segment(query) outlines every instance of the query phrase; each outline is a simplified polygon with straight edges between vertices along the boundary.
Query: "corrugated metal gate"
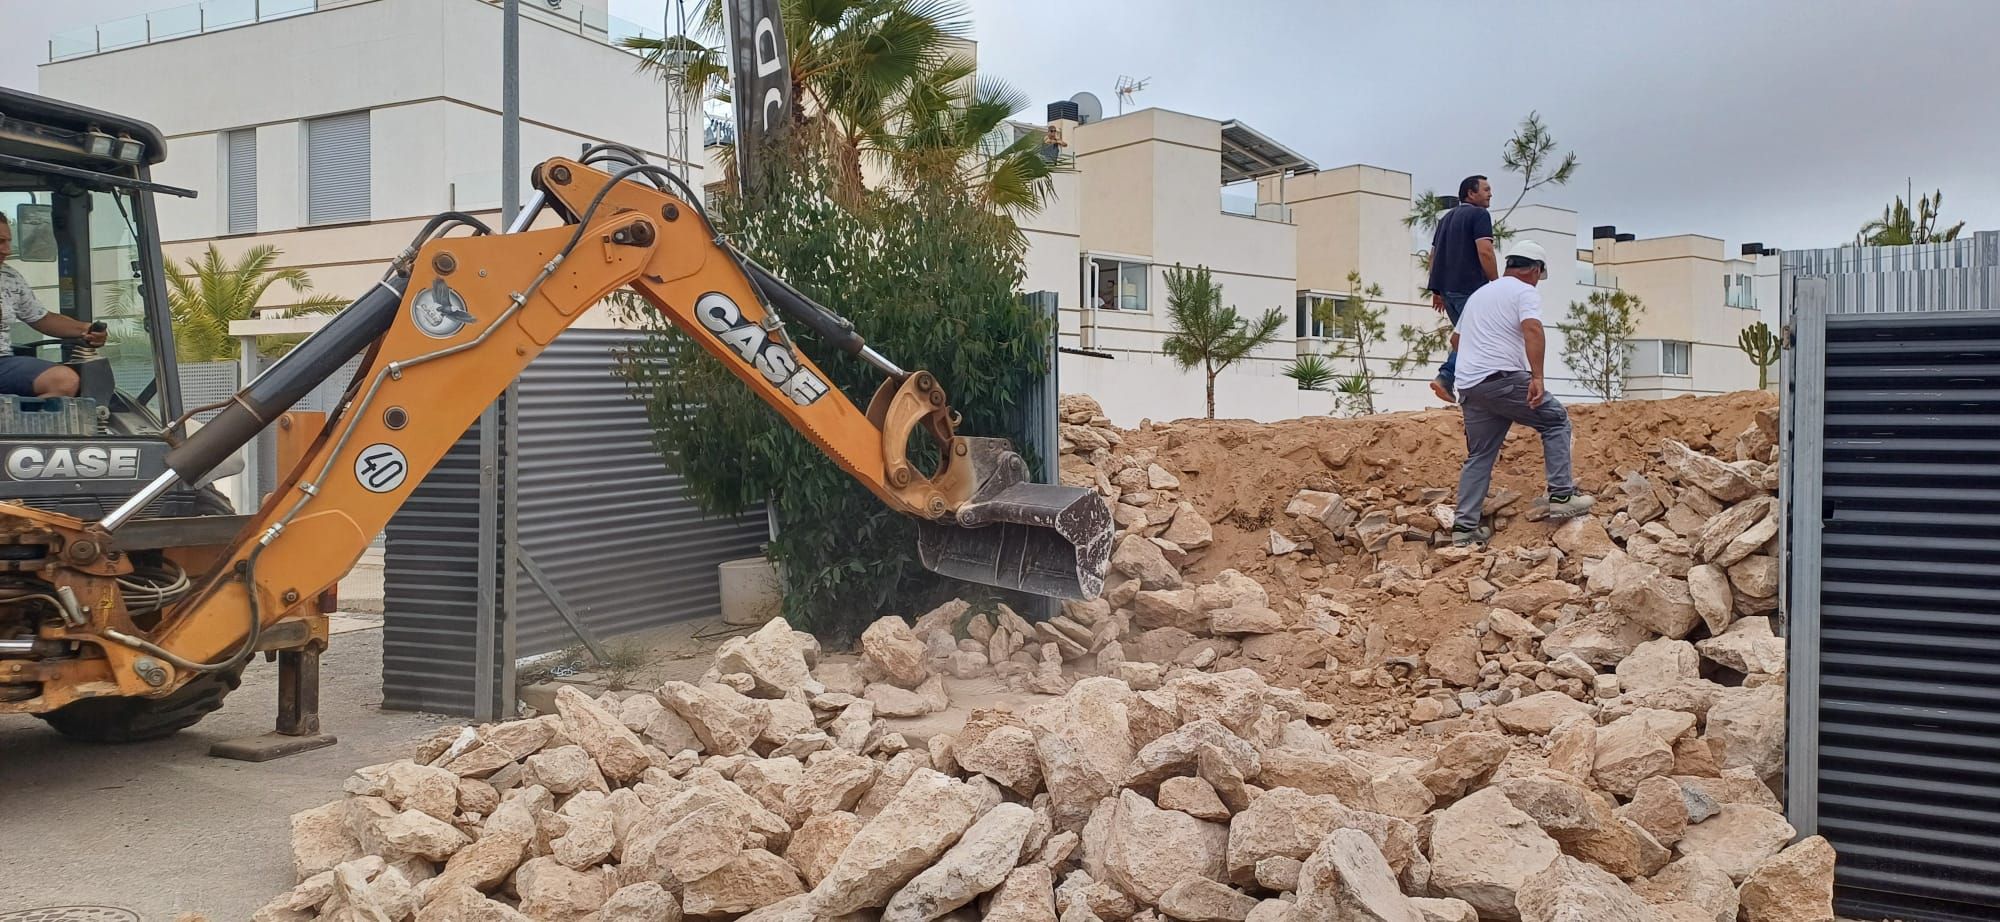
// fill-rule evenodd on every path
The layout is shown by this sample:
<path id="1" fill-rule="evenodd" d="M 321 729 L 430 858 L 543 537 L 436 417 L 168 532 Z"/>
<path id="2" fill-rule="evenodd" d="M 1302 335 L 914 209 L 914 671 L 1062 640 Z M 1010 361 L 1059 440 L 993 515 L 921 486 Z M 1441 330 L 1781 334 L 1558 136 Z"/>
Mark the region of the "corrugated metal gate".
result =
<path id="1" fill-rule="evenodd" d="M 758 554 L 769 530 L 762 513 L 731 520 L 703 518 L 653 450 L 643 407 L 611 373 L 615 350 L 638 339 L 634 331 L 572 330 L 559 337 L 522 375 L 512 401 L 519 413 L 496 412 L 491 438 L 476 424 L 432 472 L 388 526 L 385 562 L 384 698 L 386 706 L 487 717 L 511 713 L 515 659 L 568 647 L 585 634 L 594 640 L 714 614 L 719 606 L 716 564 Z M 481 560 L 478 547 L 496 548 L 493 560 Z"/>
<path id="2" fill-rule="evenodd" d="M 512 510 L 517 519 L 518 546 L 590 631 L 607 637 L 717 613 L 719 601 L 716 565 L 725 561 L 758 555 L 769 534 L 762 510 L 736 519 L 705 518 L 685 495 L 681 479 L 665 472 L 642 407 L 611 372 L 614 350 L 637 342 L 639 334 L 618 330 L 571 330 L 526 369 L 519 383 L 519 424 L 512 432 L 522 490 Z M 520 657 L 549 652 L 574 644 L 578 637 L 531 577 L 517 586 L 516 640 Z"/>
<path id="3" fill-rule="evenodd" d="M 2000 427 L 2000 311 L 1979 309 L 1997 305 L 2000 235 L 1986 233 L 1954 245 L 1786 253 L 1783 289 L 1793 346 L 1787 364 L 1786 606 L 1791 653 L 1788 812 L 1800 832 L 1825 834 L 1838 851 L 1837 899 L 1843 915 L 1922 922 L 1991 919 L 2000 914 L 2000 666 Z"/>

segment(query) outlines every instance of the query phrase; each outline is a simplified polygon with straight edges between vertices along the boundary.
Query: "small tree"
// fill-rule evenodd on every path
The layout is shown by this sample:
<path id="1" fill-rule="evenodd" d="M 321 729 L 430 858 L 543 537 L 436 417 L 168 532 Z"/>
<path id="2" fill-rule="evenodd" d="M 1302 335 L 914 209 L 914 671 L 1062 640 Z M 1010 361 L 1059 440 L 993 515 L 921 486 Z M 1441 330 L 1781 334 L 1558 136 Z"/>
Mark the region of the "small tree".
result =
<path id="1" fill-rule="evenodd" d="M 169 308 L 173 319 L 178 358 L 185 363 L 235 358 L 238 352 L 237 340 L 229 334 L 229 323 L 256 316 L 259 304 L 272 286 L 281 283 L 301 297 L 282 314 L 329 313 L 345 307 L 348 300 L 331 294 L 312 294 L 310 277 L 303 269 L 274 267 L 281 251 L 267 244 L 250 247 L 233 263 L 227 263 L 212 243 L 201 257 L 186 259 L 186 265 L 167 264 Z"/>
<path id="2" fill-rule="evenodd" d="M 1902 196 L 1897 196 L 1892 204 L 1885 207 L 1882 217 L 1865 223 L 1857 235 L 1856 245 L 1871 246 L 1890 246 L 1947 242 L 1955 240 L 1964 228 L 1963 220 L 1948 227 L 1940 227 L 1938 217 L 1942 202 L 1941 189 L 1930 196 L 1917 196 L 1914 211 Z"/>
<path id="3" fill-rule="evenodd" d="M 1530 111 L 1504 145 L 1502 152 L 1502 169 L 1520 177 L 1521 189 L 1515 200 L 1493 220 L 1495 241 L 1511 239 L 1513 233 L 1505 222 L 1532 191 L 1546 185 L 1566 185 L 1575 175 L 1580 163 L 1573 151 L 1556 154 L 1558 142 L 1536 111 Z M 1420 229 L 1427 233 L 1433 230 L 1444 213 L 1457 203 L 1456 198 L 1439 195 L 1433 190 L 1426 190 L 1413 198 L 1412 209 L 1403 220 L 1407 227 Z M 1420 264 L 1427 269 L 1430 255 L 1427 249 L 1419 253 Z"/>
<path id="4" fill-rule="evenodd" d="M 1739 332 L 1738 347 L 1758 367 L 1758 388 L 1762 390 L 1769 387 L 1769 369 L 1780 357 L 1780 341 L 1766 323 L 1760 321 Z"/>
<path id="5" fill-rule="evenodd" d="M 1275 339 L 1285 320 L 1283 312 L 1272 308 L 1254 322 L 1221 303 L 1221 290 L 1205 265 L 1188 270 L 1177 265 L 1165 273 L 1170 318 L 1175 331 L 1162 342 L 1162 350 L 1185 370 L 1200 366 L 1205 374 L 1207 419 L 1215 417 L 1215 381 L 1220 372 Z"/>
<path id="6" fill-rule="evenodd" d="M 1373 412 L 1374 375 L 1370 366 L 1371 352 L 1379 352 L 1380 343 L 1386 332 L 1386 306 L 1374 306 L 1384 294 L 1379 284 L 1366 284 L 1357 269 L 1347 275 L 1349 292 L 1340 309 L 1336 310 L 1324 303 L 1316 306 L 1316 318 L 1334 330 L 1339 341 L 1333 354 L 1337 358 L 1355 358 L 1357 371 L 1340 382 L 1341 405 L 1353 415 Z"/>
<path id="7" fill-rule="evenodd" d="M 1351 418 L 1375 413 L 1373 402 L 1374 382 L 1372 375 L 1362 372 L 1339 378 L 1334 388 L 1337 394 L 1336 407 Z"/>
<path id="8" fill-rule="evenodd" d="M 1331 364 L 1322 356 L 1315 354 L 1309 354 L 1296 358 L 1283 369 L 1283 374 L 1297 383 L 1299 390 L 1327 391 L 1338 375 Z"/>
<path id="9" fill-rule="evenodd" d="M 1571 302 L 1565 322 L 1559 326 L 1564 338 L 1562 357 L 1585 390 L 1605 401 L 1615 400 L 1623 394 L 1630 342 L 1637 330 L 1637 318 L 1644 311 L 1640 298 L 1625 291 L 1594 291 L 1585 302 Z"/>

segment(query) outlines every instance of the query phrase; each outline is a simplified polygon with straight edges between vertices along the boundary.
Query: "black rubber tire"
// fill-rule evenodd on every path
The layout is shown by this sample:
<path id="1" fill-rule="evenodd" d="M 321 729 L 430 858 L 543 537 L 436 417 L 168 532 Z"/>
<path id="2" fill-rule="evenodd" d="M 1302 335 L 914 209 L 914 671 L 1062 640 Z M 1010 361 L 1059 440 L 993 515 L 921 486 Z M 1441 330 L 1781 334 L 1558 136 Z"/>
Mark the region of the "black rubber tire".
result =
<path id="1" fill-rule="evenodd" d="M 230 499 L 212 485 L 199 488 L 196 492 L 193 514 L 198 516 L 221 515 L 234 515 L 236 511 Z"/>
<path id="2" fill-rule="evenodd" d="M 163 738 L 195 724 L 222 706 L 223 699 L 241 684 L 240 673 L 200 674 L 167 697 L 159 698 L 96 698 L 79 701 L 53 712 L 39 715 L 57 731 L 70 738 L 97 743 L 129 743 Z"/>

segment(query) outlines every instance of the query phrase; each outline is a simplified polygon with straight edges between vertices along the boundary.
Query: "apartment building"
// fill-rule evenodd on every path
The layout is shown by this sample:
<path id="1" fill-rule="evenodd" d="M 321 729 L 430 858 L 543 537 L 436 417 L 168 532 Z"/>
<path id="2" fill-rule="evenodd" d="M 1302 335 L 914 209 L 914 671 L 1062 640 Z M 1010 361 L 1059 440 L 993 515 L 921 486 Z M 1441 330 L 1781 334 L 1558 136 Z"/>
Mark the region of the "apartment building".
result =
<path id="1" fill-rule="evenodd" d="M 159 127 L 168 140 L 169 158 L 154 174 L 159 181 L 198 190 L 198 199 L 159 198 L 161 232 L 169 262 L 197 255 L 213 243 L 227 259 L 262 243 L 282 250 L 280 264 L 306 269 L 316 290 L 353 297 L 367 288 L 428 218 L 443 210 L 464 210 L 495 224 L 500 203 L 500 5 L 492 0 L 288 0 L 259 4 L 259 15 L 243 18 L 235 1 L 209 0 L 191 18 L 185 5 L 147 15 L 140 30 L 128 19 L 51 38 L 52 61 L 39 69 L 40 93 L 145 119 Z M 521 6 L 521 152 L 526 164 L 607 141 L 634 146 L 659 163 L 690 147 L 669 144 L 663 84 L 613 42 L 641 28 L 609 17 L 605 0 L 544 0 Z M 266 296 L 266 307 L 285 306 L 297 295 L 277 285 Z M 701 165 L 687 164 L 697 184 Z M 608 324 L 602 312 L 585 323 Z"/>
<path id="2" fill-rule="evenodd" d="M 1740 245 L 1738 256 L 1728 256 L 1722 239 L 1690 234 L 1642 239 L 1607 225 L 1593 228 L 1589 249 L 1579 249 L 1577 258 L 1590 275 L 1591 289 L 1618 289 L 1637 296 L 1643 305 L 1627 368 L 1627 397 L 1658 398 L 1689 394 L 1715 394 L 1758 387 L 1757 365 L 1738 347 L 1739 333 L 1761 321 L 1777 330 L 1778 251 L 1753 242 Z"/>

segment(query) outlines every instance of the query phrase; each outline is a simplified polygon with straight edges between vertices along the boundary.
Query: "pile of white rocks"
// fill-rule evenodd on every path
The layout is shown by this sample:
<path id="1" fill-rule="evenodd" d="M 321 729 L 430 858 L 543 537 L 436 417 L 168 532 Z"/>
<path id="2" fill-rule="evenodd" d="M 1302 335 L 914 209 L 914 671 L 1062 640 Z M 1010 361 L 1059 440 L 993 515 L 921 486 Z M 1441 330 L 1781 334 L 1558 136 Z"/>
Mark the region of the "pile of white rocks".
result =
<path id="1" fill-rule="evenodd" d="M 661 922 L 685 918 L 773 920 L 1234 920 L 1464 922 L 1486 919 L 1682 922 L 1793 922 L 1829 918 L 1832 852 L 1816 837 L 1793 845 L 1768 790 L 1749 768 L 1679 776 L 1672 749 L 1652 744 L 1687 733 L 1675 713 L 1643 707 L 1603 727 L 1575 718 L 1550 729 L 1546 752 L 1495 731 L 1462 733 L 1432 759 L 1396 758 L 1342 745 L 1312 719 L 1303 693 L 1268 685 L 1252 671 L 1177 670 L 1156 689 L 1138 690 L 1114 677 L 1088 677 L 1026 711 L 975 710 L 960 730 L 908 749 L 883 728 L 867 699 L 826 689 L 839 671 L 813 665 L 816 646 L 776 620 L 718 657 L 718 681 L 668 684 L 653 693 L 593 699 L 569 686 L 558 692 L 557 714 L 441 733 L 405 760 L 357 770 L 343 799 L 292 817 L 297 885 L 256 914 L 255 920 L 547 920 L 551 922 Z M 887 676 L 911 663 L 866 653 L 860 671 Z"/>

